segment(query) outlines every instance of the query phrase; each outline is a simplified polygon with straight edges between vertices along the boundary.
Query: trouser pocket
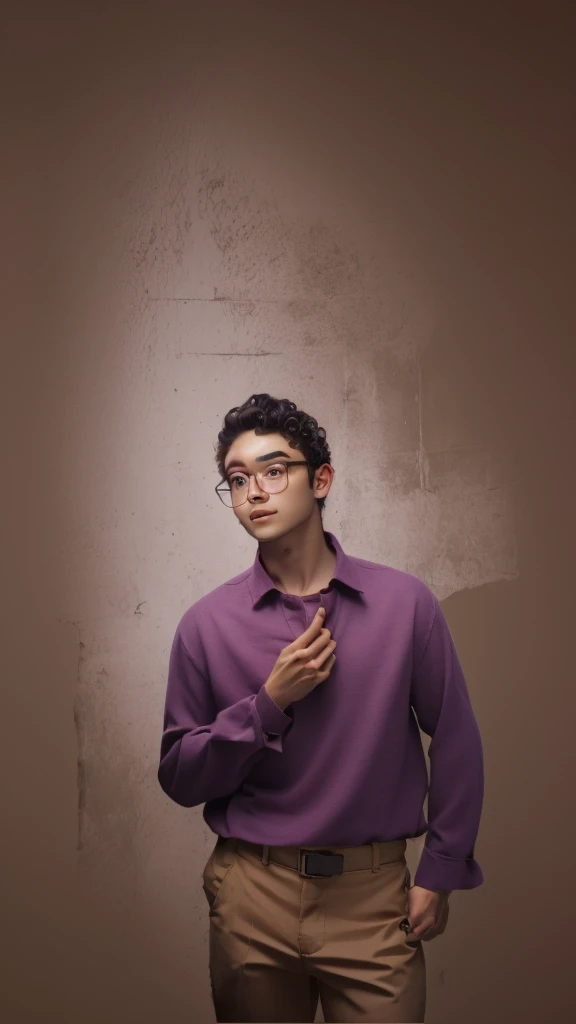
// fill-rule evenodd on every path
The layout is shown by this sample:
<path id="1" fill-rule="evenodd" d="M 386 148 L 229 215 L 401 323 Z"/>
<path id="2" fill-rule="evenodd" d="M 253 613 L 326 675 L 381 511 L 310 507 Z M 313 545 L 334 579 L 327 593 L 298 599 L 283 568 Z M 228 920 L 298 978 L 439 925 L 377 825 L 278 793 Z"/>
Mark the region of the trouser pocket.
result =
<path id="1" fill-rule="evenodd" d="M 214 910 L 217 902 L 221 899 L 224 885 L 228 880 L 237 857 L 236 844 L 236 839 L 225 839 L 219 837 L 203 871 L 202 880 L 202 885 L 210 910 Z"/>

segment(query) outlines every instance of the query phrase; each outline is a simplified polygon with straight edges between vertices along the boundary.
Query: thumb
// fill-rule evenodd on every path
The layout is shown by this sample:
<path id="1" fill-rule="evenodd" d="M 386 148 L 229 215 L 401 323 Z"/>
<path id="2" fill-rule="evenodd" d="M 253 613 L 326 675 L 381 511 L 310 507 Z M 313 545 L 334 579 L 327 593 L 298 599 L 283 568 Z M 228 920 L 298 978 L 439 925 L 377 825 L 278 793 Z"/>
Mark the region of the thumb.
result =
<path id="1" fill-rule="evenodd" d="M 297 649 L 309 647 L 309 645 L 323 627 L 325 615 L 325 609 L 321 606 L 317 611 L 312 621 L 306 630 L 293 642 L 292 647 Z"/>

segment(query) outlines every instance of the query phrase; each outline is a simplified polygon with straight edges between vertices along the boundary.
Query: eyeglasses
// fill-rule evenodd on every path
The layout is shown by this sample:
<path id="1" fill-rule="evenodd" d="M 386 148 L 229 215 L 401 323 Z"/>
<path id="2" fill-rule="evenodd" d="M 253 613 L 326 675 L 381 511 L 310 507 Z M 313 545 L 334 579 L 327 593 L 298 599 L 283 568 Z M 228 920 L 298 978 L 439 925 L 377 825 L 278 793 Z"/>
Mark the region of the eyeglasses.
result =
<path id="1" fill-rule="evenodd" d="M 288 470 L 291 466 L 300 465 L 309 465 L 306 461 L 295 460 L 287 463 L 281 462 L 275 463 L 263 471 L 253 474 L 248 474 L 238 471 L 231 474 L 227 481 L 228 486 L 221 484 L 216 485 L 215 490 L 223 503 L 228 507 L 237 507 L 245 502 L 248 497 L 249 483 L 251 476 L 255 476 L 259 488 L 271 494 L 281 492 L 287 487 L 289 477 Z"/>

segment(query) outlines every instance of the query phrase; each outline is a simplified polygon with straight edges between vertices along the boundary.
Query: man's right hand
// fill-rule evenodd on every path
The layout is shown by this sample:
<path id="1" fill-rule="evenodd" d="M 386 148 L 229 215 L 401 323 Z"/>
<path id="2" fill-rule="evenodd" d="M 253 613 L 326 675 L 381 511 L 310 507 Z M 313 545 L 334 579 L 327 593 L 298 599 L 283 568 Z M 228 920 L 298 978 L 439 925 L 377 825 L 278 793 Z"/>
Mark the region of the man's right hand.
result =
<path id="1" fill-rule="evenodd" d="M 298 701 L 305 697 L 320 683 L 324 682 L 332 669 L 336 659 L 334 652 L 336 642 L 331 637 L 330 631 L 322 626 L 325 616 L 325 609 L 320 607 L 308 629 L 282 650 L 265 684 L 266 692 L 283 711 L 290 704 Z"/>

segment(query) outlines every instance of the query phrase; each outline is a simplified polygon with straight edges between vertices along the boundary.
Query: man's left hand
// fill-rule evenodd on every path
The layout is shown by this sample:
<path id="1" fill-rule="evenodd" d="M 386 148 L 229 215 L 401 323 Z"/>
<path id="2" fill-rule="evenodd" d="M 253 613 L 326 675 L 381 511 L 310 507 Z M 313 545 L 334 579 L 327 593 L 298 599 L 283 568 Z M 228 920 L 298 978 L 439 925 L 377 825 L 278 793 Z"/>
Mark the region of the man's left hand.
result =
<path id="1" fill-rule="evenodd" d="M 414 884 L 408 891 L 408 918 L 410 925 L 410 930 L 406 935 L 407 941 L 428 941 L 443 933 L 447 925 L 449 913 L 449 893 L 440 893 L 426 889 Z"/>

